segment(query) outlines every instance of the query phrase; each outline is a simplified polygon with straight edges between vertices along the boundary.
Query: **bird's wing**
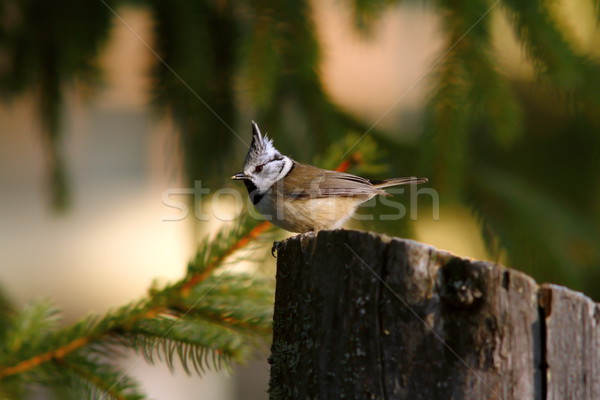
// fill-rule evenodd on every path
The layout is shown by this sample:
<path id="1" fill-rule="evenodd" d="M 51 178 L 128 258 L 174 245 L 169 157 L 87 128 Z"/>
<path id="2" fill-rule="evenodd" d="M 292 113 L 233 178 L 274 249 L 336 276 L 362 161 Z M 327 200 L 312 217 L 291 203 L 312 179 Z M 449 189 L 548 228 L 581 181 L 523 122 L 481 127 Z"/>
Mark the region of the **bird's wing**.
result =
<path id="1" fill-rule="evenodd" d="M 372 186 L 369 180 L 361 177 L 346 173 L 321 169 L 316 167 L 295 162 L 294 167 L 288 175 L 283 180 L 283 192 L 286 196 L 298 199 L 307 198 L 317 198 L 337 196 L 343 196 L 350 197 L 386 193 Z"/>

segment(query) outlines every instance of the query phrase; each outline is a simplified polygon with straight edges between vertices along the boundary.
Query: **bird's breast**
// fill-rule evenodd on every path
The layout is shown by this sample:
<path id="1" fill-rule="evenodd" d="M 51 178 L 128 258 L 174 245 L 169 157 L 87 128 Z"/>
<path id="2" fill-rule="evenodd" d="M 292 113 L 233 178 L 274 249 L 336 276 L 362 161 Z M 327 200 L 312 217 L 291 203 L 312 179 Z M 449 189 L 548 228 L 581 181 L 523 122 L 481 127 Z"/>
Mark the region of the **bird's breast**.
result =
<path id="1" fill-rule="evenodd" d="M 286 197 L 273 190 L 269 190 L 255 204 L 256 209 L 275 225 L 292 232 L 305 232 L 340 228 L 351 216 L 358 205 L 367 200 L 369 196 L 365 198 L 359 197 L 343 197 L 339 196 L 312 198 L 292 199 Z"/>

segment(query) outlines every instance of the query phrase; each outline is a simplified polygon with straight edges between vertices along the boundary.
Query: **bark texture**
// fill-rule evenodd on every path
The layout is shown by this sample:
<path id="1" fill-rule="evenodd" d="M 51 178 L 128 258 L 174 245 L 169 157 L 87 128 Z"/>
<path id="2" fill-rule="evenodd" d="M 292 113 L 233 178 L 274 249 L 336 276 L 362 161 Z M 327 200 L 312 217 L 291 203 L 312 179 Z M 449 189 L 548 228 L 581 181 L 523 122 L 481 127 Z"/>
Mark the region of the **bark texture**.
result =
<path id="1" fill-rule="evenodd" d="M 599 306 L 580 294 L 553 286 L 538 287 L 534 280 L 523 273 L 492 263 L 462 258 L 417 242 L 363 232 L 340 230 L 319 232 L 318 237 L 296 236 L 279 244 L 271 368 L 270 399 L 478 399 L 600 399 L 598 387 L 600 336 L 597 332 Z"/>

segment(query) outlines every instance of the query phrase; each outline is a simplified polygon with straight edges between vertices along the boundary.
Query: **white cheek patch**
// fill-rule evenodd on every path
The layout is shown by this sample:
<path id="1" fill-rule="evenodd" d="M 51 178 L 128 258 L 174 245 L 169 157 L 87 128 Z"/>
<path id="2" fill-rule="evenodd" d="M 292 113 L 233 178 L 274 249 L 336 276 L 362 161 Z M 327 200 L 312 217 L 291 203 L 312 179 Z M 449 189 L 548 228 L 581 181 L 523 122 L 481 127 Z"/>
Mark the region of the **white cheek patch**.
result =
<path id="1" fill-rule="evenodd" d="M 276 181 L 278 181 L 283 178 L 289 173 L 293 166 L 293 161 L 289 158 L 285 156 L 283 158 L 284 164 L 283 168 L 281 170 L 276 179 Z"/>
<path id="2" fill-rule="evenodd" d="M 284 178 L 289 172 L 293 166 L 293 161 L 289 158 L 283 155 L 282 160 L 275 162 L 268 166 L 268 170 L 265 171 L 254 179 L 253 178 L 253 182 L 258 189 L 259 193 L 264 193 L 280 180 Z"/>

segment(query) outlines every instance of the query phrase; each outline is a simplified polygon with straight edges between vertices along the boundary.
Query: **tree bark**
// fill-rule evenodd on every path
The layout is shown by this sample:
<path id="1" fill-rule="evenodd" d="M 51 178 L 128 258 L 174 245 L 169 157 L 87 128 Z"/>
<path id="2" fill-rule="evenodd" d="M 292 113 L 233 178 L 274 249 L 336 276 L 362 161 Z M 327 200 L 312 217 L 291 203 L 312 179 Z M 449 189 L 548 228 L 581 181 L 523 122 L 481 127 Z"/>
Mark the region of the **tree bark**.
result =
<path id="1" fill-rule="evenodd" d="M 540 303 L 545 319 L 543 337 L 545 352 L 544 358 L 547 371 L 547 400 L 575 399 L 580 400 L 600 400 L 600 306 L 581 294 L 560 286 L 544 284 L 540 289 Z"/>
<path id="2" fill-rule="evenodd" d="M 504 399 L 598 399 L 598 353 L 600 337 L 595 330 L 599 306 L 579 295 L 585 304 L 575 301 L 581 319 L 570 319 L 572 333 L 581 338 L 576 347 L 578 357 L 591 358 L 584 363 L 577 358 L 566 365 L 559 354 L 566 346 L 560 339 L 563 321 L 557 305 L 552 305 L 554 315 L 548 319 L 538 303 L 538 286 L 533 279 L 522 273 L 493 263 L 462 258 L 417 242 L 363 232 L 340 230 L 320 232 L 317 238 L 300 235 L 286 240 L 279 245 L 271 368 L 270 399 Z M 563 385 L 570 372 L 578 377 L 577 385 L 586 387 L 585 392 L 569 391 L 574 394 L 585 393 L 589 397 L 563 397 L 564 391 L 557 391 L 555 397 L 546 397 L 557 383 Z M 564 303 L 557 294 L 548 301 Z M 590 317 L 588 325 L 580 326 L 585 315 Z M 546 344 L 556 344 L 553 351 L 546 351 Z M 542 293 L 554 292 L 554 287 L 545 287 Z"/>

